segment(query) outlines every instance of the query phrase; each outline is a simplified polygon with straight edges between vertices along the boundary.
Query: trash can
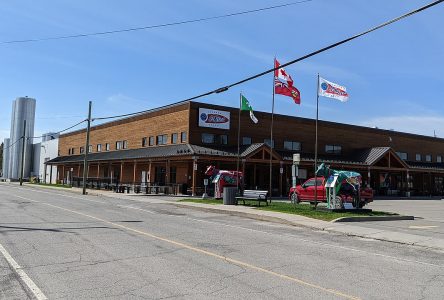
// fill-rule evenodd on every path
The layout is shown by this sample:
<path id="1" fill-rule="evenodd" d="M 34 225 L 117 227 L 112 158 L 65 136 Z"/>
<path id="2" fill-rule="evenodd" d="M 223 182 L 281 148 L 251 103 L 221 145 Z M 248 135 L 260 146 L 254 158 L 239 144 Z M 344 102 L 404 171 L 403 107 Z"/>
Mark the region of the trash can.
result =
<path id="1" fill-rule="evenodd" d="M 223 190 L 223 204 L 226 205 L 236 205 L 237 203 L 236 198 L 235 198 L 237 194 L 237 187 L 224 187 Z"/>

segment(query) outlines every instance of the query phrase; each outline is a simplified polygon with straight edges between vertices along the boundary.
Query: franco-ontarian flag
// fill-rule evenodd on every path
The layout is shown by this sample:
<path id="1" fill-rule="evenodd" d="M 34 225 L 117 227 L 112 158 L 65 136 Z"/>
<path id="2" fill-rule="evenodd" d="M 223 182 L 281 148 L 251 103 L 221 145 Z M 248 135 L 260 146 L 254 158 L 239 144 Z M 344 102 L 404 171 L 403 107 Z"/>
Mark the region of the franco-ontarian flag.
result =
<path id="1" fill-rule="evenodd" d="M 254 116 L 253 110 L 248 100 L 242 95 L 241 96 L 241 110 L 244 111 L 249 111 L 250 113 L 250 117 L 252 121 L 256 124 L 258 123 L 258 119 Z"/>
<path id="2" fill-rule="evenodd" d="M 327 97 L 339 100 L 339 101 L 344 102 L 348 101 L 348 97 L 349 97 L 348 93 L 346 92 L 346 88 L 337 84 L 333 83 L 322 78 L 319 78 L 318 96 L 322 96 Z"/>

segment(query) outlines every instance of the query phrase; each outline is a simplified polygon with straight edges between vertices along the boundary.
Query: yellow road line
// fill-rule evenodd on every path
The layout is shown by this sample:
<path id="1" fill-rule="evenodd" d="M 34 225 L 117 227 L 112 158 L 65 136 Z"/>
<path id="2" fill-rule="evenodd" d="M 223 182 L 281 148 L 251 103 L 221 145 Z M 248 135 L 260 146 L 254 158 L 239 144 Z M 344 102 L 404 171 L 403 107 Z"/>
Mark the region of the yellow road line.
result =
<path id="1" fill-rule="evenodd" d="M 328 288 L 293 277 L 266 269 L 258 266 L 234 259 L 220 255 L 219 254 L 202 249 L 180 242 L 163 237 L 116 223 L 80 212 L 55 205 L 39 201 L 16 195 L 12 196 L 51 207 L 52 207 L 96 220 L 120 228 L 168 243 L 180 247 L 225 261 L 229 262 L 236 265 L 284 279 L 306 286 L 348 299 L 358 300 L 361 298 L 350 295 L 337 290 Z"/>

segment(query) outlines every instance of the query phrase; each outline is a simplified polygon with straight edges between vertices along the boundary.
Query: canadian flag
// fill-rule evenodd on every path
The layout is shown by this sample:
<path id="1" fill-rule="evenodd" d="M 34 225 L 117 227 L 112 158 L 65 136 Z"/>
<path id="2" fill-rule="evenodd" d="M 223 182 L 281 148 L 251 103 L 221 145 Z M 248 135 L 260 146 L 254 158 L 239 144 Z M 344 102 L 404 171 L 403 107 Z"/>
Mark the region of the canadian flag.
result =
<path id="1" fill-rule="evenodd" d="M 275 68 L 278 68 L 280 69 L 276 69 L 274 73 L 275 78 L 276 78 L 289 84 L 289 85 L 293 85 L 293 81 L 290 75 L 288 74 L 287 73 L 284 68 L 280 68 L 280 64 L 275 58 Z"/>
<path id="2" fill-rule="evenodd" d="M 300 104 L 301 102 L 300 94 L 299 90 L 295 87 L 293 85 L 293 80 L 289 74 L 282 68 L 280 68 L 280 64 L 275 58 L 275 68 L 279 68 L 274 71 L 275 91 L 275 93 L 278 94 L 291 97 L 296 104 Z"/>

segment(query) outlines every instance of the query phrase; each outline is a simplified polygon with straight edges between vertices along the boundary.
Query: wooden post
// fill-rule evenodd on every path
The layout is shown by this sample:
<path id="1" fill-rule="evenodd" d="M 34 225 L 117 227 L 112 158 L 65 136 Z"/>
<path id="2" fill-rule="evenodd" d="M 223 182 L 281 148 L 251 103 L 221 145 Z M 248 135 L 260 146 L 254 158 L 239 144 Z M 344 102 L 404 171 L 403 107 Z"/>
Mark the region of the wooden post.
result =
<path id="1" fill-rule="evenodd" d="M 168 159 L 166 162 L 165 180 L 165 183 L 168 184 L 170 183 L 169 173 L 170 169 L 170 162 Z"/>
<path id="2" fill-rule="evenodd" d="M 280 174 L 279 185 L 279 189 L 280 197 L 283 197 L 283 192 L 282 194 L 283 190 L 282 188 L 283 180 L 283 163 L 281 160 L 280 164 L 280 168 L 279 170 Z"/>
<path id="3" fill-rule="evenodd" d="M 120 171 L 120 183 L 121 183 L 125 182 L 123 180 L 123 162 L 121 162 Z"/>
<path id="4" fill-rule="evenodd" d="M 257 184 L 256 179 L 256 175 L 257 167 L 255 162 L 254 164 L 254 169 L 253 180 L 253 184 L 254 188 L 252 189 L 256 189 Z"/>
<path id="5" fill-rule="evenodd" d="M 63 164 L 62 171 L 62 178 L 63 182 L 62 182 L 64 185 L 65 177 L 65 167 Z"/>
<path id="6" fill-rule="evenodd" d="M 149 165 L 147 177 L 147 185 L 152 185 L 150 184 L 151 182 L 151 178 L 152 178 L 151 174 L 152 162 L 153 161 L 149 160 Z"/>
<path id="7" fill-rule="evenodd" d="M 96 176 L 98 180 L 100 176 L 100 165 L 98 162 L 97 169 L 97 176 Z"/>
<path id="8" fill-rule="evenodd" d="M 193 157 L 192 170 L 192 196 L 196 196 L 196 180 L 197 162 L 197 158 L 195 157 Z"/>
<path id="9" fill-rule="evenodd" d="M 133 185 L 137 184 L 136 183 L 136 171 L 137 163 L 138 162 L 134 161 L 133 170 Z"/>

